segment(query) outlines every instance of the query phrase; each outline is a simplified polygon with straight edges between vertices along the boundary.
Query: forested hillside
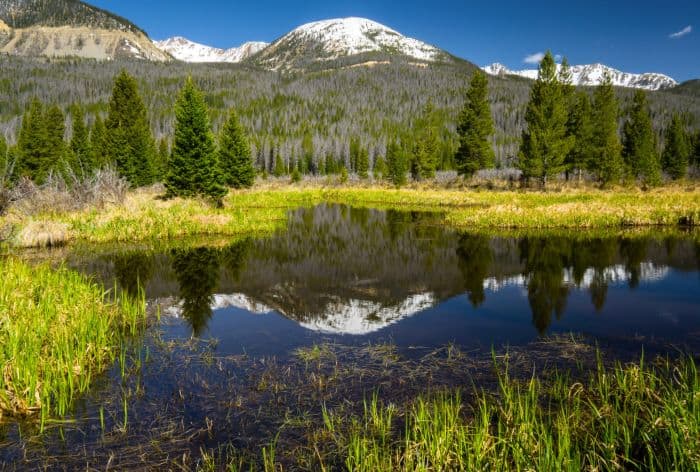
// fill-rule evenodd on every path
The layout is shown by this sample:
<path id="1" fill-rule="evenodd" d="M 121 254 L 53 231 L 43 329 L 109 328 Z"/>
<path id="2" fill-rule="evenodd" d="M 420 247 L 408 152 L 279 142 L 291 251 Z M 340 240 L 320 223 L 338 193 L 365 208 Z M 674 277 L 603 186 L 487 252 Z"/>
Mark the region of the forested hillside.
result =
<path id="1" fill-rule="evenodd" d="M 0 5 L 0 19 L 13 28 L 25 28 L 33 26 L 83 26 L 95 28 L 116 29 L 124 31 L 139 32 L 144 32 L 130 21 L 109 12 L 77 0 L 1 0 Z"/>
<path id="2" fill-rule="evenodd" d="M 468 64 L 415 66 L 409 59 L 393 58 L 389 63 L 358 67 L 340 67 L 334 70 L 287 74 L 266 71 L 243 65 L 199 65 L 178 63 L 160 64 L 141 61 L 123 62 L 106 62 L 62 60 L 39 60 L 4 56 L 0 60 L 0 129 L 10 143 L 15 143 L 22 115 L 34 96 L 48 104 L 57 104 L 67 115 L 71 104 L 78 102 L 86 109 L 88 122 L 93 122 L 96 114 L 105 115 L 114 78 L 123 67 L 137 78 L 155 137 L 171 139 L 174 120 L 174 101 L 187 76 L 191 76 L 204 93 L 215 131 L 220 129 L 230 107 L 235 107 L 246 130 L 250 135 L 253 154 L 259 165 L 271 170 L 275 156 L 295 160 L 304 154 L 316 163 L 329 156 L 348 160 L 352 141 L 367 150 L 371 162 L 384 155 L 389 141 L 413 132 L 413 126 L 423 118 L 428 103 L 432 103 L 434 110 L 430 119 L 440 123 L 442 167 L 450 168 L 456 146 L 456 121 L 472 69 Z M 491 77 L 489 86 L 491 106 L 496 132 L 493 138 L 497 166 L 510 166 L 517 153 L 524 122 L 524 113 L 532 82 L 526 79 Z M 654 130 L 662 144 L 664 130 L 673 112 L 684 112 L 694 128 L 700 120 L 700 98 L 696 95 L 682 95 L 672 91 L 649 93 Z M 631 102 L 632 90 L 618 89 L 621 107 L 624 112 Z M 66 134 L 70 136 L 71 126 L 68 118 Z"/>

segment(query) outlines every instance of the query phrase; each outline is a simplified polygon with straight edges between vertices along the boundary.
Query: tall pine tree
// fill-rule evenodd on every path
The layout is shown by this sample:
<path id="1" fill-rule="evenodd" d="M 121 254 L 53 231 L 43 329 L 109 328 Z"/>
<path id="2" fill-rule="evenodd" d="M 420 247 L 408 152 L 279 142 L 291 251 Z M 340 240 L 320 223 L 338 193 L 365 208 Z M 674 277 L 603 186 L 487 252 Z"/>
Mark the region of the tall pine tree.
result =
<path id="1" fill-rule="evenodd" d="M 675 180 L 685 177 L 691 152 L 688 136 L 682 117 L 676 113 L 673 116 L 670 124 L 665 133 L 665 146 L 662 156 L 662 160 L 664 171 L 668 173 L 671 178 Z"/>
<path id="2" fill-rule="evenodd" d="M 477 70 L 473 75 L 466 97 L 464 106 L 459 116 L 457 128 L 459 146 L 454 158 L 458 174 L 468 177 L 472 176 L 479 169 L 494 167 L 495 155 L 489 138 L 494 134 L 494 126 L 488 96 L 488 80 L 485 73 Z"/>
<path id="3" fill-rule="evenodd" d="M 422 115 L 415 125 L 413 134 L 415 142 L 414 149 L 414 156 L 411 169 L 414 179 L 420 180 L 434 177 L 438 165 L 441 161 L 438 123 L 437 114 L 432 102 L 428 102 L 424 110 Z"/>
<path id="4" fill-rule="evenodd" d="M 96 168 L 101 168 L 106 166 L 111 163 L 107 160 L 106 144 L 106 132 L 103 120 L 97 113 L 94 123 L 90 132 L 89 145 L 91 156 L 91 160 L 95 167 Z"/>
<path id="5" fill-rule="evenodd" d="M 49 172 L 57 171 L 64 172 L 68 170 L 69 162 L 67 161 L 66 144 L 64 140 L 65 130 L 65 117 L 60 108 L 56 105 L 52 105 L 47 109 L 44 117 L 45 121 L 47 140 L 49 167 Z"/>
<path id="6" fill-rule="evenodd" d="M 254 184 L 255 176 L 255 171 L 253 165 L 250 146 L 248 138 L 238 119 L 236 112 L 232 109 L 229 114 L 229 118 L 224 125 L 219 140 L 219 144 L 218 157 L 223 175 L 224 183 L 228 186 L 236 188 L 249 188 Z"/>
<path id="7" fill-rule="evenodd" d="M 409 159 L 407 153 L 396 141 L 392 141 L 387 147 L 386 157 L 387 163 L 387 172 L 389 180 L 397 187 L 400 187 L 406 184 L 407 180 L 407 174 L 409 170 Z"/>
<path id="8" fill-rule="evenodd" d="M 367 148 L 361 148 L 357 157 L 357 172 L 358 176 L 362 179 L 367 179 L 369 176 L 369 165 L 370 167 L 369 158 L 369 154 Z"/>
<path id="9" fill-rule="evenodd" d="M 219 202 L 226 193 L 216 155 L 214 140 L 209 121 L 208 112 L 204 98 L 189 76 L 177 99 L 175 109 L 176 119 L 172 155 L 165 184 L 169 196 L 187 196 L 202 195 L 207 196 Z"/>
<path id="10" fill-rule="evenodd" d="M 573 137 L 573 145 L 566 159 L 567 171 L 573 171 L 577 175 L 579 182 L 582 180 L 583 171 L 590 168 L 590 163 L 593 152 L 592 142 L 593 132 L 592 109 L 590 99 L 586 93 L 582 92 L 576 92 L 572 100 L 572 104 L 567 125 L 568 131 L 568 135 Z"/>
<path id="11" fill-rule="evenodd" d="M 115 165 L 118 171 L 122 175 L 134 186 L 142 186 L 151 184 L 154 180 L 153 163 L 155 148 L 154 140 L 152 136 L 145 106 L 139 94 L 137 80 L 124 70 L 116 77 L 109 105 L 109 113 L 105 125 L 106 132 L 105 149 L 107 160 Z"/>
<path id="12" fill-rule="evenodd" d="M 17 142 L 18 168 L 19 175 L 29 178 L 40 184 L 44 182 L 50 171 L 52 163 L 50 159 L 51 155 L 48 145 L 48 138 L 43 104 L 35 97 L 29 105 L 23 117 Z"/>
<path id="13" fill-rule="evenodd" d="M 612 83 L 610 75 L 606 73 L 602 84 L 596 88 L 594 93 L 593 110 L 594 125 L 593 140 L 593 153 L 592 168 L 602 184 L 618 182 L 623 174 L 623 164 L 621 152 L 622 147 L 619 139 L 618 128 L 619 106 Z"/>
<path id="14" fill-rule="evenodd" d="M 71 158 L 73 170 L 80 175 L 86 175 L 92 172 L 96 168 L 96 164 L 93 160 L 93 154 L 90 148 L 89 130 L 85 122 L 85 114 L 82 106 L 78 104 L 74 104 L 71 108 L 72 135 L 70 143 Z"/>
<path id="15" fill-rule="evenodd" d="M 660 160 L 656 150 L 656 138 L 653 131 L 651 118 L 646 93 L 641 90 L 637 90 L 634 95 L 633 102 L 628 119 L 624 127 L 623 156 L 628 174 L 635 178 L 641 178 L 646 185 L 658 185 L 661 180 L 661 171 Z"/>
<path id="16" fill-rule="evenodd" d="M 540 64 L 538 78 L 533 86 L 525 117 L 527 127 L 523 133 L 518 165 L 526 179 L 537 178 L 544 188 L 548 179 L 566 170 L 565 160 L 573 145 L 574 139 L 568 135 L 567 123 L 568 119 L 569 105 L 567 97 L 568 85 L 560 82 L 555 61 L 549 50 Z"/>

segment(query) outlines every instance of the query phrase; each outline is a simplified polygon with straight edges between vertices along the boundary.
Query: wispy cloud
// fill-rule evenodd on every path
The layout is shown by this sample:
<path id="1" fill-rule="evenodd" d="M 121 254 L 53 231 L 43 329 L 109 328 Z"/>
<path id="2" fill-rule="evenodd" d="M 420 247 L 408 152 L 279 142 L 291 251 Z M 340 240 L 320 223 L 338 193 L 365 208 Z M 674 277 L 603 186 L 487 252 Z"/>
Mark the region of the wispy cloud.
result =
<path id="1" fill-rule="evenodd" d="M 669 38 L 673 39 L 677 39 L 687 35 L 691 33 L 693 29 L 691 25 L 689 25 L 677 32 L 673 33 L 669 35 Z"/>
<path id="2" fill-rule="evenodd" d="M 539 52 L 526 56 L 523 60 L 523 62 L 527 64 L 538 64 L 541 62 L 545 55 L 543 52 Z"/>

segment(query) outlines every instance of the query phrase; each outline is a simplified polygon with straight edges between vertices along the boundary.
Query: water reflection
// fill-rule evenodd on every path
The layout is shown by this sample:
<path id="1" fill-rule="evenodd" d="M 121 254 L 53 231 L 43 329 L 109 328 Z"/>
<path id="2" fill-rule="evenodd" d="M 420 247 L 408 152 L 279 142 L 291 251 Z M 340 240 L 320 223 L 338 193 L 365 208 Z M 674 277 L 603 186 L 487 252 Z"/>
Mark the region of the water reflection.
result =
<path id="1" fill-rule="evenodd" d="M 439 215 L 391 211 L 385 212 L 339 206 L 324 205 L 311 209 L 302 209 L 292 213 L 287 229 L 270 238 L 239 240 L 225 247 L 203 247 L 173 250 L 166 254 L 122 253 L 103 255 L 104 264 L 90 267 L 108 280 L 113 276 L 124 289 L 134 292 L 142 282 L 149 298 L 172 298 L 196 336 L 205 331 L 215 309 L 233 306 L 254 313 L 276 312 L 310 330 L 325 333 L 367 335 L 465 294 L 472 308 L 479 309 L 502 296 L 499 292 L 509 287 L 517 287 L 524 293 L 523 303 L 514 298 L 508 309 L 520 313 L 525 302 L 535 331 L 545 334 L 555 320 L 565 319 L 573 293 L 587 292 L 590 313 L 604 311 L 611 288 L 626 284 L 631 290 L 664 279 L 670 271 L 696 272 L 700 266 L 700 244 L 679 234 L 659 240 L 635 236 L 623 237 L 571 234 L 546 234 L 529 237 L 495 237 L 483 234 L 459 233 L 444 229 Z M 639 302 L 630 297 L 630 307 Z"/>

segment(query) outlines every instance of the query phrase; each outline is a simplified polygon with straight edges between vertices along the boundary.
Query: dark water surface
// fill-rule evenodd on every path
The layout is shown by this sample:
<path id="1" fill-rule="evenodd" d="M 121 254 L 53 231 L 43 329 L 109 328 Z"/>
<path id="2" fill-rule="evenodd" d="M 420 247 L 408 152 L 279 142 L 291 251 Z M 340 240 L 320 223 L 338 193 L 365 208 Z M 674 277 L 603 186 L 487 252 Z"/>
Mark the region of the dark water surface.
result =
<path id="1" fill-rule="evenodd" d="M 102 376 L 65 422 L 50 424 L 46 433 L 38 436 L 36 423 L 6 423 L 0 426 L 0 469 L 116 469 L 164 468 L 175 460 L 194 468 L 185 455 L 224 444 L 255 451 L 275 437 L 291 446 L 303 434 L 285 425 L 285 435 L 278 436 L 286 417 L 294 414 L 320 418 L 320 404 L 360 405 L 369 390 L 380 389 L 386 397 L 411 399 L 426 389 L 442 386 L 462 388 L 490 381 L 470 359 L 489 358 L 491 350 L 519 349 L 541 358 L 536 340 L 559 334 L 579 336 L 633 357 L 642 351 L 655 353 L 700 352 L 700 239 L 696 234 L 661 230 L 652 238 L 639 233 L 547 232 L 523 235 L 459 232 L 445 228 L 440 215 L 359 209 L 344 206 L 324 205 L 292 212 L 287 229 L 267 238 L 191 244 L 168 250 L 147 250 L 130 247 L 72 248 L 57 254 L 33 254 L 32 258 L 54 258 L 113 287 L 135 293 L 143 289 L 151 307 L 160 309 L 161 319 L 140 340 L 133 340 L 127 359 Z M 325 343 L 336 346 L 330 366 L 311 366 L 293 354 L 296 349 Z M 462 368 L 425 355 L 450 343 L 469 353 Z M 339 383 L 331 388 L 313 386 L 334 378 Z M 394 344 L 397 351 L 370 348 Z"/>
<path id="2" fill-rule="evenodd" d="M 200 247 L 170 250 L 166 253 L 115 251 L 90 259 L 74 258 L 71 262 L 81 270 L 134 291 L 139 281 L 145 285 L 147 298 L 165 301 L 164 315 L 180 317 L 187 323 L 173 327 L 171 335 L 216 338 L 220 354 L 284 355 L 295 348 L 325 341 L 356 344 L 390 342 L 401 348 L 436 347 L 452 342 L 470 348 L 525 344 L 544 334 L 574 332 L 605 340 L 684 344 L 697 342 L 700 335 L 700 248 L 693 238 L 680 233 L 656 239 L 628 235 L 623 237 L 592 233 L 565 232 L 519 237 L 455 232 L 442 226 L 440 215 L 378 211 L 326 205 L 294 212 L 286 231 L 264 240 L 245 239 L 222 247 Z"/>

